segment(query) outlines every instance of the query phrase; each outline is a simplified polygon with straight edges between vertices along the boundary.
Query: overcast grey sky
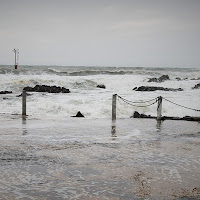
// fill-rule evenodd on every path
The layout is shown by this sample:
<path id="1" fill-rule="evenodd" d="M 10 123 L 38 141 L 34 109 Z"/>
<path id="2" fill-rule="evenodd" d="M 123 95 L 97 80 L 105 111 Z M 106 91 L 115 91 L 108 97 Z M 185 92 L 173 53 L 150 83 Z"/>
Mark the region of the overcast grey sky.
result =
<path id="1" fill-rule="evenodd" d="M 0 0 L 0 64 L 14 64 L 14 53 L 11 51 L 15 48 L 20 48 L 20 65 L 64 65 L 68 66 L 72 65 L 107 66 L 131 66 L 135 67 L 139 66 L 148 67 L 200 67 L 200 0 Z"/>

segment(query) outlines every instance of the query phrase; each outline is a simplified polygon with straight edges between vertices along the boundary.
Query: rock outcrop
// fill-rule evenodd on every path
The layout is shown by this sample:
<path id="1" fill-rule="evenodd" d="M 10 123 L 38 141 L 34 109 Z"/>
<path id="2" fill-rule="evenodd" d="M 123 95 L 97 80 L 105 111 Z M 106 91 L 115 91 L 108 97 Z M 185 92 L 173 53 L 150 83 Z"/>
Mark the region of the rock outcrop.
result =
<path id="1" fill-rule="evenodd" d="M 183 91 L 183 89 L 181 88 L 173 89 L 175 88 L 166 88 L 162 87 L 150 86 L 139 86 L 141 87 L 136 87 L 132 90 L 139 91 L 154 91 L 158 90 L 167 91 Z"/>
<path id="2" fill-rule="evenodd" d="M 193 88 L 192 86 L 192 89 L 199 89 L 200 87 L 200 83 L 196 84 Z"/>
<path id="3" fill-rule="evenodd" d="M 84 117 L 84 116 L 79 110 L 75 116 L 70 116 L 73 117 Z"/>
<path id="4" fill-rule="evenodd" d="M 105 85 L 101 84 L 96 86 L 99 88 L 106 89 Z"/>
<path id="5" fill-rule="evenodd" d="M 179 120 L 192 121 L 196 121 L 200 122 L 200 117 L 185 116 L 183 117 L 175 117 L 163 116 L 162 115 L 161 120 Z M 131 118 L 143 118 L 156 119 L 156 117 L 154 116 L 142 114 L 138 113 L 140 112 L 135 111 L 132 117 L 131 115 Z"/>
<path id="6" fill-rule="evenodd" d="M 155 118 L 157 117 L 153 117 L 149 115 L 141 114 L 139 112 L 135 111 L 132 117 L 131 115 L 131 118 Z"/>
<path id="7" fill-rule="evenodd" d="M 56 93 L 70 93 L 69 89 L 63 88 L 65 87 L 55 86 L 39 85 L 34 86 L 36 87 L 25 87 L 24 90 L 30 92 L 41 92 Z"/>
<path id="8" fill-rule="evenodd" d="M 163 82 L 167 80 L 170 80 L 169 76 L 167 75 L 162 75 L 161 77 L 157 78 L 149 78 L 148 82 L 160 82 L 158 83 Z"/>
<path id="9" fill-rule="evenodd" d="M 0 94 L 11 94 L 13 92 L 11 91 L 0 91 Z"/>

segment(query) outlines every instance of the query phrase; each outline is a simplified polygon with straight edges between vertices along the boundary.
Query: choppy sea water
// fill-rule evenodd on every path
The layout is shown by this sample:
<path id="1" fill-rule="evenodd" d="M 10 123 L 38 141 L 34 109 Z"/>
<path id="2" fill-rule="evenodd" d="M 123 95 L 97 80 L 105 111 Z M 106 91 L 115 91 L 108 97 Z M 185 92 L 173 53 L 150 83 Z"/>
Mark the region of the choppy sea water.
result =
<path id="1" fill-rule="evenodd" d="M 148 100 L 161 96 L 183 106 L 199 109 L 200 94 L 198 89 L 194 90 L 193 87 L 200 82 L 200 69 L 164 69 L 142 68 L 63 67 L 55 66 L 19 66 L 18 70 L 14 70 L 12 66 L 0 66 L 0 91 L 11 90 L 12 94 L 0 95 L 0 199 L 125 199 L 199 199 L 200 193 L 200 162 L 199 151 L 200 141 L 199 122 L 165 121 L 160 124 L 153 119 L 129 119 L 135 110 L 147 114 L 156 115 L 157 104 L 147 107 L 133 107 L 119 100 L 117 102 L 117 118 L 116 122 L 111 122 L 111 113 L 112 95 L 117 94 L 131 101 Z M 16 96 L 20 94 L 25 86 L 33 87 L 37 84 L 54 85 L 68 88 L 71 92 L 67 94 L 32 93 L 32 95 L 27 97 L 27 118 L 21 118 L 22 98 Z M 163 115 L 181 117 L 186 115 L 199 116 L 199 112 L 183 108 L 163 101 Z M 145 92 L 133 91 L 132 88 L 146 85 L 174 88 L 182 88 L 184 91 L 172 92 L 167 91 Z M 147 79 L 168 74 L 171 79 L 161 83 L 149 83 Z M 75 114 L 80 110 L 86 117 L 79 119 L 69 117 Z M 97 88 L 97 84 L 104 84 L 106 89 Z"/>
<path id="2" fill-rule="evenodd" d="M 146 101 L 161 96 L 175 103 L 191 108 L 199 110 L 200 93 L 198 89 L 192 89 L 196 84 L 200 83 L 200 69 L 160 68 L 145 68 L 123 67 L 86 67 L 82 66 L 76 67 L 52 66 L 19 66 L 16 71 L 13 66 L 0 66 L 0 91 L 8 90 L 13 92 L 12 94 L 0 95 L 0 113 L 13 114 L 21 114 L 21 98 L 17 97 L 22 91 L 24 87 L 28 86 L 33 87 L 38 84 L 39 85 L 60 86 L 70 89 L 70 94 L 64 94 L 34 93 L 27 98 L 27 113 L 29 117 L 38 118 L 44 118 L 59 119 L 68 118 L 80 111 L 89 119 L 110 118 L 111 114 L 112 95 L 117 94 L 131 101 Z M 117 118 L 129 118 L 135 111 L 156 116 L 157 104 L 147 107 L 133 107 L 119 100 L 117 103 Z M 194 116 L 200 116 L 200 112 L 176 106 L 164 100 L 162 114 L 166 116 L 175 116 L 182 117 L 187 115 Z M 168 91 L 143 92 L 135 91 L 132 89 L 140 86 L 154 86 L 172 88 L 182 88 L 183 91 L 172 92 Z M 170 80 L 165 81 L 161 83 L 148 82 L 149 78 L 158 78 L 163 75 L 169 75 Z M 106 89 L 96 88 L 100 84 L 104 84 Z"/>

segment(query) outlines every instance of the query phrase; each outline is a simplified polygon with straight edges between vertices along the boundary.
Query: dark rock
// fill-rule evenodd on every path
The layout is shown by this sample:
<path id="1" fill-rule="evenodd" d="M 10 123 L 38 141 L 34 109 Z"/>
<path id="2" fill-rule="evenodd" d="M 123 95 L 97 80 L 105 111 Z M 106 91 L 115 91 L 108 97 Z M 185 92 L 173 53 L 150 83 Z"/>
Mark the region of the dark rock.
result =
<path id="1" fill-rule="evenodd" d="M 98 89 L 99 88 L 105 89 L 106 88 L 105 85 L 101 84 L 102 85 L 97 85 Z"/>
<path id="2" fill-rule="evenodd" d="M 136 87 L 134 88 L 133 89 L 133 90 L 137 90 L 137 87 Z"/>
<path id="3" fill-rule="evenodd" d="M 162 81 L 170 80 L 169 76 L 167 75 L 162 75 L 162 76 L 158 78 L 159 82 L 164 82 Z"/>
<path id="4" fill-rule="evenodd" d="M 200 80 L 200 76 L 199 78 L 193 78 L 189 80 Z"/>
<path id="5" fill-rule="evenodd" d="M 137 88 L 136 91 L 154 91 L 158 90 L 167 91 L 183 91 L 183 89 L 181 88 L 174 89 L 172 88 L 165 88 L 161 87 L 149 86 L 141 86 Z"/>
<path id="6" fill-rule="evenodd" d="M 162 115 L 161 120 L 178 120 L 191 121 L 195 121 L 200 122 L 200 117 L 195 117 L 187 116 L 180 118 L 182 117 L 173 117 L 167 116 L 163 116 Z M 145 118 L 156 119 L 156 117 L 149 115 L 141 114 L 136 111 L 135 111 L 132 117 L 131 115 L 131 118 Z"/>
<path id="7" fill-rule="evenodd" d="M 79 110 L 77 114 L 75 115 L 77 116 L 71 116 L 74 117 L 84 117 L 84 116 Z"/>
<path id="8" fill-rule="evenodd" d="M 174 78 L 178 81 L 181 81 L 181 78 L 178 77 Z"/>
<path id="9" fill-rule="evenodd" d="M 30 87 L 24 87 L 23 90 L 31 92 L 34 92 L 34 88 Z"/>
<path id="10" fill-rule="evenodd" d="M 11 94 L 13 92 L 11 91 L 0 91 L 0 94 Z"/>
<path id="11" fill-rule="evenodd" d="M 139 118 L 140 117 L 140 113 L 136 111 L 135 111 L 133 115 L 133 118 Z"/>
<path id="12" fill-rule="evenodd" d="M 161 77 L 157 78 L 149 78 L 148 82 L 160 82 L 158 83 L 163 82 L 167 80 L 170 80 L 169 76 L 167 75 L 162 75 Z"/>
<path id="13" fill-rule="evenodd" d="M 192 86 L 192 89 L 199 89 L 200 87 L 200 83 L 196 84 L 193 88 Z"/>
<path id="14" fill-rule="evenodd" d="M 69 89 L 67 89 L 63 87 L 62 88 L 58 86 L 53 86 L 41 85 L 37 85 L 34 87 L 25 87 L 24 90 L 30 92 L 41 92 L 56 93 L 70 93 Z"/>
<path id="15" fill-rule="evenodd" d="M 63 92 L 61 93 L 70 93 L 69 89 L 67 89 L 63 87 L 62 87 L 61 91 Z"/>
<path id="16" fill-rule="evenodd" d="M 135 111 L 132 117 L 135 118 L 156 118 L 154 117 L 149 116 L 151 115 L 140 114 L 139 112 Z"/>
<path id="17" fill-rule="evenodd" d="M 158 82 L 158 78 L 149 78 L 148 82 Z"/>

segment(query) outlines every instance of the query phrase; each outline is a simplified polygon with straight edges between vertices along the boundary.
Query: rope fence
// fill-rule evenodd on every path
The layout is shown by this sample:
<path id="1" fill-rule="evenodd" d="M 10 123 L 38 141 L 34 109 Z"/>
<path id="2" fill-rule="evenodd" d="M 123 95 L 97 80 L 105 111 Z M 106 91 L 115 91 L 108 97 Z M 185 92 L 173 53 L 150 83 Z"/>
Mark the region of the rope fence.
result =
<path id="1" fill-rule="evenodd" d="M 155 98 L 151 100 L 145 101 L 141 101 L 135 102 L 127 100 L 118 95 L 117 95 L 119 99 L 120 99 L 126 103 L 135 107 L 147 107 L 152 105 L 156 103 L 158 100 L 159 99 Z M 153 102 L 147 105 L 136 105 L 134 104 L 147 103 L 149 102 Z"/>
<path id="2" fill-rule="evenodd" d="M 200 112 L 200 109 L 197 109 L 181 105 L 177 103 L 171 101 L 161 96 L 149 100 L 141 101 L 132 101 L 124 98 L 116 94 L 114 94 L 112 98 L 112 120 L 116 120 L 116 112 L 117 98 L 125 103 L 134 107 L 148 107 L 153 105 L 157 103 L 157 120 L 160 121 L 161 121 L 162 117 L 162 101 L 164 100 L 170 103 L 183 108 L 191 110 L 198 112 Z M 22 116 L 26 116 L 26 95 L 27 97 L 26 91 L 23 91 L 22 94 Z M 145 104 L 146 105 L 141 105 L 141 104 Z M 200 120 L 200 117 L 199 118 Z"/>
<path id="3" fill-rule="evenodd" d="M 162 96 L 163 99 L 171 103 L 180 107 L 181 107 L 191 110 L 195 111 L 200 112 L 200 110 L 188 107 L 175 103 L 163 97 Z"/>
<path id="4" fill-rule="evenodd" d="M 157 103 L 157 120 L 160 121 L 162 117 L 162 100 L 164 100 L 170 103 L 183 108 L 191 110 L 198 112 L 200 112 L 200 110 L 198 109 L 192 108 L 185 106 L 179 104 L 171 101 L 161 96 L 148 100 L 144 101 L 131 101 L 124 98 L 116 94 L 113 95 L 112 113 L 112 119 L 115 120 L 116 120 L 116 101 L 118 96 L 118 99 L 123 101 L 125 103 L 134 107 L 148 107 L 153 105 Z M 142 104 L 144 104 L 146 105 L 141 105 Z M 147 104 L 145 103 L 149 103 Z M 137 104 L 141 104 L 139 105 Z"/>

